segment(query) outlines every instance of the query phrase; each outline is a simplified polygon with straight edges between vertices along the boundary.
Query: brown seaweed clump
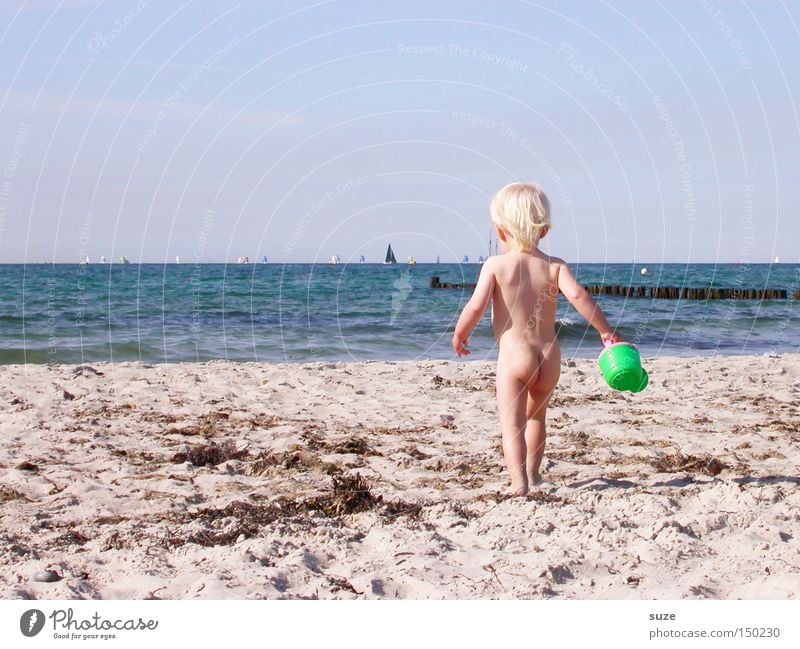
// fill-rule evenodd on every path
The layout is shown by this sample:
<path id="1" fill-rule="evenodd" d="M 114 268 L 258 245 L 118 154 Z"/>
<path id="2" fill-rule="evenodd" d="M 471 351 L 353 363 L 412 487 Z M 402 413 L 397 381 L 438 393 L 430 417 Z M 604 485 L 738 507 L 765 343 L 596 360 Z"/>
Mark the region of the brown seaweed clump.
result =
<path id="1" fill-rule="evenodd" d="M 384 502 L 382 496 L 373 494 L 366 479 L 358 474 L 333 476 L 330 491 L 305 500 L 282 497 L 267 502 L 259 501 L 234 501 L 221 508 L 202 508 L 194 511 L 170 515 L 169 520 L 180 525 L 191 523 L 199 524 L 201 529 L 192 531 L 188 536 L 173 534 L 166 542 L 172 547 L 178 547 L 187 543 L 193 543 L 204 546 L 231 545 L 242 537 L 247 538 L 257 536 L 262 528 L 271 524 L 292 519 L 299 524 L 308 525 L 312 516 L 321 514 L 331 519 L 368 511 L 375 511 L 390 521 L 402 516 L 418 522 L 426 504 L 401 501 Z M 463 512 L 463 518 L 473 517 L 471 512 Z"/>
<path id="2" fill-rule="evenodd" d="M 309 506 L 320 511 L 329 517 L 333 517 L 362 512 L 375 508 L 381 502 L 382 497 L 373 495 L 365 478 L 359 474 L 333 476 L 333 486 L 330 493 L 316 498 L 309 502 Z"/>
<path id="3" fill-rule="evenodd" d="M 249 454 L 249 451 L 245 449 L 237 450 L 232 442 L 226 441 L 220 445 L 213 443 L 201 445 L 190 446 L 186 452 L 180 452 L 174 455 L 172 459 L 173 463 L 182 463 L 188 461 L 196 467 L 209 466 L 215 466 L 229 460 L 238 460 L 246 458 Z"/>
<path id="4" fill-rule="evenodd" d="M 680 451 L 676 451 L 673 455 L 662 456 L 651 461 L 651 466 L 661 473 L 675 473 L 687 471 L 701 472 L 711 476 L 716 476 L 729 467 L 717 458 L 707 455 L 700 456 L 684 455 Z"/>
<path id="5" fill-rule="evenodd" d="M 338 464 L 325 462 L 316 455 L 308 453 L 296 448 L 291 448 L 283 453 L 274 453 L 270 451 L 262 451 L 249 466 L 247 470 L 248 475 L 255 476 L 265 476 L 282 471 L 317 471 L 331 475 L 341 473 L 342 469 Z"/>

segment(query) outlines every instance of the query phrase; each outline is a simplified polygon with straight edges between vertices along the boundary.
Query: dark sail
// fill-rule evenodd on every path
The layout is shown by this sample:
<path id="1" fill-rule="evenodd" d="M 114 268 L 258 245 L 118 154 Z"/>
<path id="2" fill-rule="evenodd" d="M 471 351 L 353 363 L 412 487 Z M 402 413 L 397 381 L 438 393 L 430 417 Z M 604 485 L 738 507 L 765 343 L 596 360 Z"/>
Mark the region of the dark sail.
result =
<path id="1" fill-rule="evenodd" d="M 397 262 L 393 251 L 391 247 L 391 244 L 389 244 L 386 255 L 385 262 L 383 263 L 390 264 L 396 264 Z"/>

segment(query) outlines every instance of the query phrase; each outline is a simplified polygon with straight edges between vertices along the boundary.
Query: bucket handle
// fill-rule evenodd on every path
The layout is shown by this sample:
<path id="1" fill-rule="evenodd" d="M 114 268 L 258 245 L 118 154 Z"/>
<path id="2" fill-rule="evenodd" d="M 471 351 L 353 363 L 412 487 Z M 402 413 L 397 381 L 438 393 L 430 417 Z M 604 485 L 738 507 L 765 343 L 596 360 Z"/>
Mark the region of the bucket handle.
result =
<path id="1" fill-rule="evenodd" d="M 604 348 L 607 348 L 616 344 L 626 344 L 638 349 L 638 348 L 635 344 L 622 341 L 619 343 L 613 343 L 607 340 L 604 340 L 603 343 Z"/>

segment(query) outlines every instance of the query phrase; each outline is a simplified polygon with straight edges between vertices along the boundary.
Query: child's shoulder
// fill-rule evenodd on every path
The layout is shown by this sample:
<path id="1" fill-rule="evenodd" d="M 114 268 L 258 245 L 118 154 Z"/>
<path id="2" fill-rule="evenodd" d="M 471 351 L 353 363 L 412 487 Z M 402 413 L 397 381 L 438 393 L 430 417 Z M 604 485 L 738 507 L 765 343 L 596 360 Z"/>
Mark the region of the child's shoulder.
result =
<path id="1" fill-rule="evenodd" d="M 548 256 L 548 259 L 551 264 L 561 266 L 568 266 L 567 262 L 563 259 L 558 257 L 552 256 Z"/>

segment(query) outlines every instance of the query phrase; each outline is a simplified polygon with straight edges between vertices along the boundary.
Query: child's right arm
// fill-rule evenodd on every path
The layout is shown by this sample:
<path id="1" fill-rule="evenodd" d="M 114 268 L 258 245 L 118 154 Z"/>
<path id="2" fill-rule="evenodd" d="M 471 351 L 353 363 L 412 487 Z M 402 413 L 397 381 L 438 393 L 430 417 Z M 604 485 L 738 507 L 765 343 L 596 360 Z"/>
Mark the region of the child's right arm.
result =
<path id="1" fill-rule="evenodd" d="M 604 343 L 608 340 L 612 343 L 620 342 L 621 338 L 613 331 L 606 318 L 590 294 L 576 280 L 568 265 L 559 259 L 558 280 L 558 287 L 561 292 L 578 312 L 582 316 L 598 331 Z"/>
<path id="2" fill-rule="evenodd" d="M 494 277 L 496 258 L 490 257 L 482 266 L 477 283 L 472 296 L 464 308 L 458 320 L 452 340 L 452 346 L 457 356 L 462 356 L 470 353 L 467 347 L 469 336 L 482 317 L 491 299 L 494 288 Z"/>

